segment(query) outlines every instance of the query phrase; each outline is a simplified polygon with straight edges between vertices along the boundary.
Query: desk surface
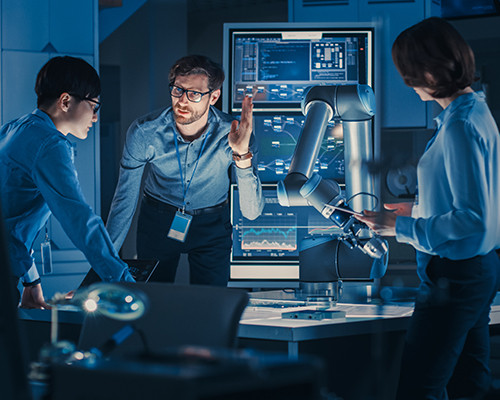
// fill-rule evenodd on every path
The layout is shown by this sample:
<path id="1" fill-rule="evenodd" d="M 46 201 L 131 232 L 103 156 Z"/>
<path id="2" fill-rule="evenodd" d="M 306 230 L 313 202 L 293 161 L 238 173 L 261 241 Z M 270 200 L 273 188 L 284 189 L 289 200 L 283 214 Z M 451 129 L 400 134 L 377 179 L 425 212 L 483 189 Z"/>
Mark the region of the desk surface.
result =
<path id="1" fill-rule="evenodd" d="M 284 319 L 280 316 L 283 312 L 303 310 L 312 310 L 316 307 L 305 306 L 287 307 L 285 303 L 278 302 L 279 306 L 255 306 L 251 300 L 250 304 L 245 311 L 241 319 L 238 334 L 240 338 L 272 340 L 294 342 L 327 338 L 365 334 L 377 332 L 386 332 L 402 330 L 406 329 L 413 311 L 413 303 L 389 304 L 380 305 L 371 304 L 337 303 L 331 310 L 339 309 L 346 312 L 345 318 L 341 318 L 318 320 Z M 490 325 L 500 324 L 500 291 L 494 300 L 490 314 Z"/>
<path id="2" fill-rule="evenodd" d="M 242 315 L 238 332 L 238 338 L 261 339 L 294 342 L 326 338 L 365 334 L 376 332 L 388 332 L 406 329 L 413 310 L 412 304 L 407 302 L 380 305 L 375 304 L 338 303 L 331 308 L 347 312 L 345 318 L 326 319 L 322 320 L 294 319 L 282 319 L 281 314 L 285 312 L 316 309 L 315 305 L 310 307 L 303 302 L 295 302 L 292 294 L 280 291 L 258 292 L 250 294 L 250 303 Z M 51 321 L 51 310 L 33 310 L 19 309 L 19 319 L 47 322 Z M 82 324 L 84 316 L 82 312 L 65 309 L 58 312 L 59 323 L 76 324 Z M 490 325 L 500 324 L 500 291 L 493 303 L 490 315 Z M 345 296 L 347 300 L 353 297 Z"/>

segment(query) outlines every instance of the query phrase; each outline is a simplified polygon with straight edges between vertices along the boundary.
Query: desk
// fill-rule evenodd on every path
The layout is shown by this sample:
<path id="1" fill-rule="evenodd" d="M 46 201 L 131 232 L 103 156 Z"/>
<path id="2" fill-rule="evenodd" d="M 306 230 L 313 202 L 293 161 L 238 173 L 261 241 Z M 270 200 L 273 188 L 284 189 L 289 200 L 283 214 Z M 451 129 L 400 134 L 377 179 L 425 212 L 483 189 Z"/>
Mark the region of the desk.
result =
<path id="1" fill-rule="evenodd" d="M 279 292 L 275 292 L 277 297 L 276 306 L 272 307 L 272 295 L 269 291 L 265 295 L 269 302 L 269 306 L 257 305 L 260 298 L 258 293 L 252 296 L 250 302 L 241 319 L 238 334 L 239 338 L 287 342 L 289 358 L 296 359 L 299 353 L 299 342 L 368 334 L 401 331 L 405 331 L 409 323 L 409 318 L 413 311 L 412 303 L 405 302 L 400 304 L 387 304 L 383 305 L 371 304 L 337 303 L 332 309 L 342 310 L 346 312 L 346 317 L 329 320 L 305 320 L 283 319 L 281 313 L 291 311 L 313 309 L 315 307 L 305 306 L 287 306 Z M 500 292 L 494 300 L 490 314 L 490 325 L 500 324 Z"/>
<path id="2" fill-rule="evenodd" d="M 262 350 L 275 351 L 287 351 L 289 358 L 294 359 L 305 354 L 319 355 L 326 365 L 328 388 L 337 395 L 349 400 L 384 399 L 394 398 L 399 372 L 399 368 L 405 334 L 413 309 L 412 303 L 396 303 L 383 305 L 338 303 L 335 308 L 346 311 L 346 318 L 327 320 L 301 320 L 280 318 L 282 312 L 310 308 L 304 306 L 295 308 L 291 307 L 270 307 L 256 306 L 252 300 L 241 318 L 238 334 L 241 347 L 250 347 Z M 496 296 L 490 315 L 490 325 L 500 325 L 500 295 Z M 256 299 L 261 294 L 257 293 L 251 297 Z M 364 312 L 370 316 L 361 316 Z"/>
<path id="3" fill-rule="evenodd" d="M 320 320 L 309 320 L 283 319 L 280 315 L 284 312 L 290 312 L 304 310 L 313 310 L 317 307 L 306 306 L 298 307 L 269 307 L 253 305 L 252 300 L 244 313 L 240 322 L 238 337 L 242 338 L 286 341 L 288 346 L 288 356 L 293 359 L 298 358 L 299 343 L 303 341 L 367 334 L 374 332 L 384 332 L 406 330 L 409 318 L 413 310 L 412 305 L 384 305 L 339 303 L 328 309 L 343 311 L 347 314 L 345 318 L 340 318 Z"/>
<path id="4" fill-rule="evenodd" d="M 327 320 L 311 320 L 281 319 L 281 312 L 312 308 L 289 299 L 292 294 L 278 291 L 278 300 L 272 298 L 277 293 L 265 292 L 251 293 L 251 300 L 241 319 L 238 334 L 240 347 L 251 348 L 258 350 L 287 352 L 290 359 L 295 360 L 301 354 L 320 355 L 326 366 L 329 390 L 346 399 L 353 400 L 366 400 L 370 394 L 376 393 L 379 399 L 392 398 L 395 390 L 404 336 L 412 310 L 411 303 L 403 302 L 378 305 L 368 296 L 369 290 L 365 286 L 363 299 L 355 295 L 359 289 L 347 290 L 339 303 L 335 307 L 346 311 L 346 318 Z M 38 348 L 49 340 L 50 310 L 19 310 L 21 321 L 30 326 L 44 324 L 43 331 L 32 329 L 26 330 L 36 342 L 30 343 L 30 348 Z M 77 343 L 79 330 L 83 319 L 83 313 L 65 310 L 59 313 L 61 339 L 71 340 Z M 490 315 L 492 325 L 500 324 L 500 296 L 496 296 Z M 64 333 L 68 328 L 72 328 L 72 337 Z M 365 304 L 353 304 L 354 300 L 364 300 Z M 31 359 L 36 359 L 38 351 L 34 351 Z"/>
<path id="5" fill-rule="evenodd" d="M 250 294 L 250 302 L 241 319 L 238 334 L 238 338 L 286 342 L 289 357 L 293 359 L 297 358 L 300 342 L 315 340 L 385 332 L 406 331 L 412 311 L 412 303 L 404 302 L 397 304 L 378 305 L 372 304 L 339 303 L 333 308 L 345 311 L 347 317 L 328 320 L 303 320 L 281 319 L 281 313 L 287 311 L 314 309 L 310 306 L 305 306 L 293 301 L 293 295 L 280 291 L 258 292 Z M 80 327 L 84 317 L 83 313 L 75 310 L 59 310 L 59 318 L 62 339 L 68 339 L 77 342 Z M 31 310 L 19 309 L 19 317 L 22 322 L 35 322 L 48 326 L 51 317 L 50 310 Z M 493 303 L 490 315 L 490 325 L 500 324 L 500 294 L 498 294 Z M 344 297 L 349 300 L 353 299 L 352 293 L 346 293 Z M 47 343 L 50 336 L 39 338 Z M 69 334 L 77 337 L 63 337 Z"/>

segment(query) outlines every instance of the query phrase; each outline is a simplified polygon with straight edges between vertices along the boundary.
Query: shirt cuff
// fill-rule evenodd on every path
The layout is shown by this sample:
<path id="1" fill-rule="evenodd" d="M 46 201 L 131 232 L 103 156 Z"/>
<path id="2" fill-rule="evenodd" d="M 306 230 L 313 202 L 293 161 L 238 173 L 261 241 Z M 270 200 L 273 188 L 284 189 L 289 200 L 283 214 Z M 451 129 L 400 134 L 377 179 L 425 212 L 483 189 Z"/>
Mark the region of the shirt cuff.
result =
<path id="1" fill-rule="evenodd" d="M 411 217 L 398 216 L 396 219 L 396 224 L 395 228 L 396 232 L 396 240 L 401 243 L 409 243 L 414 241 L 415 219 Z"/>
<path id="2" fill-rule="evenodd" d="M 123 274 L 121 280 L 123 282 L 136 282 L 135 280 L 128 270 L 125 270 Z"/>
<path id="3" fill-rule="evenodd" d="M 41 279 L 40 278 L 40 277 L 37 269 L 34 263 L 33 263 L 31 268 L 20 278 L 23 282 L 23 284 L 29 284 L 34 282 Z"/>
<path id="4" fill-rule="evenodd" d="M 246 168 L 240 168 L 237 167 L 235 168 L 236 172 L 236 176 L 237 174 L 238 178 L 242 178 L 242 179 L 254 177 L 254 172 L 252 167 Z"/>
<path id="5" fill-rule="evenodd" d="M 29 282 L 24 282 L 22 283 L 23 287 L 32 287 L 37 285 L 41 283 L 41 278 L 39 278 L 33 281 L 28 283 Z"/>

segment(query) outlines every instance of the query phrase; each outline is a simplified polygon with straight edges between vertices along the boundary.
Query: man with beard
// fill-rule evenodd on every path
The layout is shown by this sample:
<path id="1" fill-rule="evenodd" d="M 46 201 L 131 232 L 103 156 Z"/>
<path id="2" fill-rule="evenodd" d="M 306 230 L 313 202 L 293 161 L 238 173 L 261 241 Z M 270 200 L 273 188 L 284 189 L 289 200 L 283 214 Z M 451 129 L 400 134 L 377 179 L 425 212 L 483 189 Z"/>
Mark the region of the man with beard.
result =
<path id="1" fill-rule="evenodd" d="M 252 150 L 249 145 L 252 137 L 252 98 L 246 97 L 242 104 L 241 122 L 213 107 L 220 97 L 224 74 L 222 68 L 205 56 L 194 55 L 180 58 L 170 70 L 169 77 L 172 106 L 162 111 L 146 115 L 133 122 L 129 128 L 122 158 L 118 185 L 113 199 L 107 226 L 111 238 L 117 250 L 121 247 L 130 226 L 138 200 L 143 172 L 146 165 L 150 165 L 149 172 L 146 178 L 139 216 L 137 236 L 137 252 L 139 258 L 154 258 L 161 261 L 152 280 L 164 282 L 174 282 L 180 254 L 187 253 L 190 267 L 190 283 L 225 286 L 229 278 L 232 228 L 230 222 L 228 199 L 229 183 L 229 169 L 232 165 L 240 193 L 240 209 L 247 219 L 256 219 L 264 208 L 260 181 L 252 164 Z"/>

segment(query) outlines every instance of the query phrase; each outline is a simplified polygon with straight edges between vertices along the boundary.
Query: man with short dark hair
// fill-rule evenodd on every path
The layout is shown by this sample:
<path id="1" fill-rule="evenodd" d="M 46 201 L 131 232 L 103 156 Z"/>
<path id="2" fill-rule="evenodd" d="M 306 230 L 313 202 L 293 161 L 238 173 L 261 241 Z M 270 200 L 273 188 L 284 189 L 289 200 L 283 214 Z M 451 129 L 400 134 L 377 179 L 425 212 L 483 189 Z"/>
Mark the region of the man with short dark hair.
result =
<path id="1" fill-rule="evenodd" d="M 243 102 L 240 123 L 213 107 L 220 97 L 224 74 L 222 68 L 207 57 L 194 55 L 180 58 L 171 69 L 169 76 L 172 107 L 144 116 L 133 122 L 129 129 L 121 163 L 120 177 L 109 216 L 107 227 L 116 248 L 120 248 L 126 236 L 137 204 L 144 167 L 149 164 L 151 168 L 146 179 L 137 232 L 137 250 L 139 258 L 155 258 L 161 261 L 153 279 L 170 283 L 174 281 L 180 254 L 187 252 L 190 266 L 190 283 L 226 286 L 229 277 L 232 226 L 230 222 L 228 202 L 229 180 L 229 170 L 234 164 L 234 172 L 240 192 L 240 207 L 244 216 L 249 219 L 255 219 L 260 215 L 263 205 L 260 181 L 252 164 L 252 152 L 250 146 L 252 134 L 252 99 L 247 96 Z"/>
<path id="2" fill-rule="evenodd" d="M 84 60 L 68 56 L 51 58 L 38 73 L 35 87 L 38 107 L 31 113 L 0 127 L 0 196 L 6 227 L 14 284 L 21 278 L 24 286 L 21 307 L 34 308 L 46 307 L 39 276 L 34 263 L 32 246 L 37 236 L 53 212 L 73 243 L 84 253 L 91 265 L 104 281 L 134 281 L 125 264 L 119 258 L 100 219 L 86 202 L 82 193 L 73 162 L 72 145 L 66 136 L 70 134 L 82 140 L 86 138 L 89 130 L 98 119 L 97 112 L 99 108 L 100 80 L 95 70 Z"/>

